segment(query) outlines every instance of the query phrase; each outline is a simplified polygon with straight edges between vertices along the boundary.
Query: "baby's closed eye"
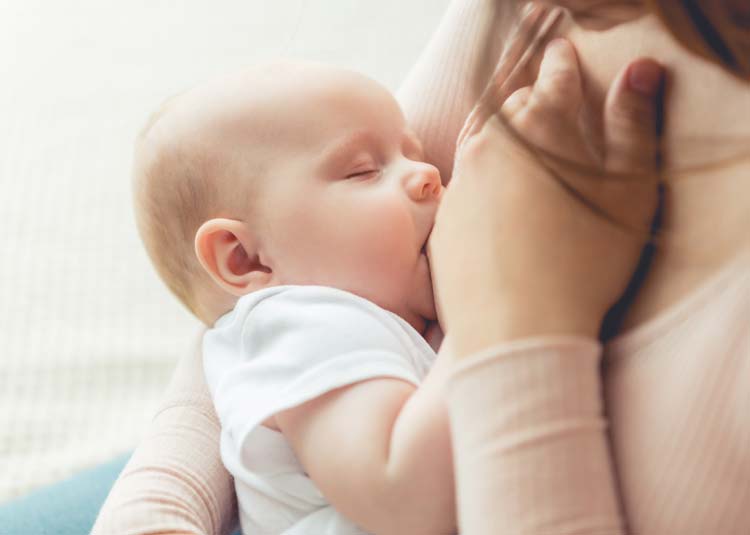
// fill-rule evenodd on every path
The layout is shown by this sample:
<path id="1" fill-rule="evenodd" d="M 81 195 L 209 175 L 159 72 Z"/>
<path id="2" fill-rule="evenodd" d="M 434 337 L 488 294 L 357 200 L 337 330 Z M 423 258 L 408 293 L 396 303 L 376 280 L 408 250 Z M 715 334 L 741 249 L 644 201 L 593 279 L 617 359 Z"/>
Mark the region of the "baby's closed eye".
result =
<path id="1" fill-rule="evenodd" d="M 378 170 L 380 169 L 373 168 L 367 169 L 351 173 L 346 176 L 347 179 L 358 178 L 365 178 L 369 176 L 377 174 L 381 171 Z"/>
<path id="2" fill-rule="evenodd" d="M 347 171 L 345 175 L 346 179 L 363 178 L 367 178 L 380 172 L 380 167 L 375 159 L 369 156 L 364 158 L 356 158 L 351 162 L 352 166 L 347 166 Z"/>

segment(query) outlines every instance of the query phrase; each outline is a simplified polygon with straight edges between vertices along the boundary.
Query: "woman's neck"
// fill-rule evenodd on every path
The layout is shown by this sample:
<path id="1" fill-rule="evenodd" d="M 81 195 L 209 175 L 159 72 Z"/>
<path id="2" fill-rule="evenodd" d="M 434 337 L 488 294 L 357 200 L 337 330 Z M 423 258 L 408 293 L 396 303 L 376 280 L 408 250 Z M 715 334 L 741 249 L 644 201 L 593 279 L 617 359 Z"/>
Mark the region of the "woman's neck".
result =
<path id="1" fill-rule="evenodd" d="M 731 261 L 740 249 L 750 247 L 750 137 L 750 85 L 729 75 L 720 68 L 691 55 L 669 36 L 655 17 L 649 15 L 601 32 L 585 30 L 574 25 L 561 30 L 576 44 L 585 78 L 586 90 L 600 106 L 606 91 L 619 69 L 631 59 L 641 56 L 653 57 L 666 66 L 669 74 L 666 89 L 663 138 L 665 194 L 661 232 L 650 270 L 625 320 L 625 329 L 646 321 L 691 292 L 717 270 Z"/>

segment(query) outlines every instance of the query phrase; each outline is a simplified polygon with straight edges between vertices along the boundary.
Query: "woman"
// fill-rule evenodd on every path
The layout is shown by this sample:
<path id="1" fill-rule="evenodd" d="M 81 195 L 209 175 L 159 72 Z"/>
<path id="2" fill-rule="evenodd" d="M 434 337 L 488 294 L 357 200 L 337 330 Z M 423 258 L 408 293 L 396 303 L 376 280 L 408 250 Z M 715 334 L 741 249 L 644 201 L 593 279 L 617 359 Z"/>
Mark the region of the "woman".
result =
<path id="1" fill-rule="evenodd" d="M 747 236 L 750 190 L 746 144 L 750 114 L 747 25 L 750 5 L 737 2 L 663 2 L 655 7 L 690 48 L 712 61 L 699 61 L 658 28 L 655 16 L 642 16 L 632 3 L 566 2 L 580 23 L 567 34 L 579 50 L 580 72 L 572 48 L 557 47 L 558 99 L 544 97 L 544 87 L 521 88 L 503 105 L 504 117 L 546 153 L 554 152 L 562 131 L 568 132 L 566 154 L 591 168 L 627 173 L 621 157 L 637 145 L 608 145 L 606 104 L 604 133 L 606 149 L 614 148 L 614 158 L 590 158 L 580 143 L 580 103 L 603 98 L 600 88 L 623 82 L 607 64 L 620 65 L 638 52 L 664 61 L 670 73 L 660 170 L 665 190 L 659 237 L 646 279 L 624 318 L 624 333 L 607 344 L 602 362 L 596 336 L 607 308 L 620 293 L 634 259 L 636 232 L 626 232 L 603 217 L 572 217 L 565 202 L 541 179 L 551 174 L 529 164 L 522 154 L 509 157 L 506 133 L 493 116 L 467 145 L 455 179 L 442 205 L 433 243 L 434 281 L 457 363 L 447 392 L 454 442 L 461 528 L 465 533 L 527 532 L 598 533 L 745 533 L 750 523 L 746 505 L 750 496 L 750 428 L 748 424 L 750 341 L 750 249 Z M 635 188 L 638 202 L 630 202 L 630 188 L 649 181 L 583 181 L 568 169 L 557 176 L 578 181 L 576 189 L 597 206 L 609 204 L 612 184 L 627 189 L 613 194 L 624 203 L 615 221 L 631 224 L 641 222 L 650 199 L 645 189 Z M 491 169 L 503 170 L 508 184 L 487 186 L 478 178 Z M 647 159 L 632 159 L 629 174 L 648 178 Z M 587 33 L 582 24 L 621 22 L 606 32 Z M 483 319 L 467 323 L 465 310 L 483 310 Z M 517 209 L 534 205 L 545 217 L 536 218 Z M 482 267 L 459 280 L 469 264 Z M 545 131 L 530 128 L 546 117 Z"/>
<path id="2" fill-rule="evenodd" d="M 511 80 L 495 102 L 504 106 L 502 117 L 539 148 L 534 159 L 516 148 L 497 116 L 478 113 L 432 235 L 431 254 L 440 310 L 457 365 L 447 393 L 454 434 L 461 528 L 464 533 L 519 531 L 635 533 L 737 533 L 750 524 L 745 506 L 749 501 L 747 394 L 748 331 L 745 317 L 750 312 L 746 234 L 750 184 L 745 177 L 750 166 L 724 140 L 746 138 L 750 115 L 746 57 L 727 13 L 748 16 L 739 3 L 705 2 L 717 8 L 700 14 L 699 32 L 683 17 L 698 17 L 681 2 L 662 2 L 666 24 L 706 59 L 698 60 L 671 38 L 648 7 L 632 2 L 568 1 L 575 22 L 555 28 L 572 40 L 579 55 L 565 44 L 547 49 L 547 79 L 560 82 L 547 92 L 504 70 L 498 81 Z M 181 363 L 164 407 L 112 492 L 95 528 L 94 533 L 227 533 L 233 521 L 233 487 L 218 458 L 218 431 L 196 354 Z M 453 140 L 495 63 L 506 15 L 493 1 L 456 2 L 401 95 L 407 115 L 425 141 L 428 155 L 450 177 Z M 669 78 L 661 173 L 666 185 L 660 238 L 646 279 L 624 318 L 624 334 L 607 344 L 600 375 L 601 347 L 595 339 L 606 310 L 622 291 L 638 259 L 642 236 L 636 231 L 649 221 L 655 198 L 640 182 L 623 180 L 620 192 L 570 174 L 552 141 L 573 141 L 570 157 L 578 167 L 649 178 L 654 136 L 650 134 L 654 112 L 647 74 L 628 87 L 628 76 L 643 68 L 659 74 L 653 63 L 636 61 L 627 69 L 619 68 L 640 55 L 650 55 L 668 66 Z M 587 200 L 608 209 L 603 217 L 541 180 L 552 172 L 575 181 Z M 572 100 L 536 97 L 562 94 L 579 103 L 605 106 L 604 118 L 588 121 L 589 129 L 559 104 Z M 524 117 L 546 117 L 555 135 L 535 129 Z M 457 79 L 475 82 L 463 88 L 436 74 L 438 65 Z M 610 201 L 628 200 L 632 190 L 639 200 L 622 213 Z M 604 151 L 590 141 L 589 131 L 604 132 Z M 551 218 L 535 218 L 519 207 L 536 206 Z M 466 62 L 465 53 L 477 47 L 489 53 Z M 508 183 L 521 198 L 508 204 Z M 708 143 L 685 138 L 699 130 Z M 611 429 L 605 429 L 604 406 Z"/>

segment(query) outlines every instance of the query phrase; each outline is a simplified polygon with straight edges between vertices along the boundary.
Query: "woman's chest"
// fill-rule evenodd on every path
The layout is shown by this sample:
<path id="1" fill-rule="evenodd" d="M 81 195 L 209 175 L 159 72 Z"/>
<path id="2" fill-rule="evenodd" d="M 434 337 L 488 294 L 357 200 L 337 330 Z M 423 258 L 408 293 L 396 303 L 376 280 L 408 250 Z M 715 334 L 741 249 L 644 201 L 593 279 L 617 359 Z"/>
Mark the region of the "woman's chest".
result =
<path id="1" fill-rule="evenodd" d="M 697 299 L 668 318 L 659 319 L 629 339 L 625 337 L 607 348 L 603 368 L 605 400 L 611 445 L 625 514 L 632 533 L 742 533 L 750 524 L 750 406 L 750 293 L 746 284 L 739 288 L 725 287 L 726 291 L 715 299 Z"/>
<path id="2" fill-rule="evenodd" d="M 623 330 L 629 330 L 651 320 L 713 280 L 718 273 L 736 269 L 738 264 L 743 264 L 746 270 L 750 270 L 750 208 L 747 203 L 750 198 L 750 158 L 735 158 L 722 164 L 718 163 L 701 170 L 666 170 L 657 236 L 653 238 L 652 255 L 645 275 L 624 320 Z"/>

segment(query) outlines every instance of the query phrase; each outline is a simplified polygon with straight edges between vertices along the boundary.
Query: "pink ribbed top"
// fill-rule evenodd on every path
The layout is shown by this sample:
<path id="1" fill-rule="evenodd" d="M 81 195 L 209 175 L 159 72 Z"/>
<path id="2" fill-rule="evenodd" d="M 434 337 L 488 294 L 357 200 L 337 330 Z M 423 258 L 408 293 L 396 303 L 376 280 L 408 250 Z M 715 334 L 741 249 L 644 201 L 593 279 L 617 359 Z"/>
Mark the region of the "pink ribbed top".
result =
<path id="1" fill-rule="evenodd" d="M 732 534 L 750 533 L 750 254 L 742 255 L 697 291 L 652 321 L 620 337 L 607 346 L 604 361 L 604 388 L 607 413 L 611 423 L 611 438 L 613 454 L 618 469 L 623 505 L 633 533 L 697 533 Z"/>
<path id="2" fill-rule="evenodd" d="M 750 254 L 742 254 L 696 291 L 654 319 L 617 338 L 606 347 L 602 359 L 600 345 L 590 340 L 567 338 L 524 340 L 488 349 L 460 366 L 452 377 L 448 392 L 455 441 L 460 515 L 466 533 L 597 533 L 735 535 L 750 534 Z"/>

